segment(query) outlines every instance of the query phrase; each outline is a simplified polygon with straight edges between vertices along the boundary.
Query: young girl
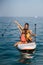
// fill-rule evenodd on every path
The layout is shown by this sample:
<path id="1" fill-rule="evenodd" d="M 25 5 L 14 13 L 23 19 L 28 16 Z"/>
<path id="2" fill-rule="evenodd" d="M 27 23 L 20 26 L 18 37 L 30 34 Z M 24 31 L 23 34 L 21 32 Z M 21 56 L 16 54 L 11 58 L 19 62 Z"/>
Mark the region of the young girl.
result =
<path id="1" fill-rule="evenodd" d="M 22 43 L 26 43 L 26 39 L 25 32 L 23 29 L 21 35 L 20 40 Z"/>
<path id="2" fill-rule="evenodd" d="M 23 44 L 27 43 L 25 35 L 25 31 L 23 29 L 20 37 L 20 41 L 15 44 L 14 46 L 17 46 L 19 44 Z"/>

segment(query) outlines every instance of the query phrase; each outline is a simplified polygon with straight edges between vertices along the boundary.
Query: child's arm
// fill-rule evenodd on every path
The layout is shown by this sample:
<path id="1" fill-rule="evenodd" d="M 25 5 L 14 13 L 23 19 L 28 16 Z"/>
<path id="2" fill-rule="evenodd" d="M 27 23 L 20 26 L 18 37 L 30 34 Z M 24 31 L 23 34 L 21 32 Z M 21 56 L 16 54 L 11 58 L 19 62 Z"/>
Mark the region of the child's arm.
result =
<path id="1" fill-rule="evenodd" d="M 33 35 L 32 30 L 30 30 L 30 34 L 33 36 L 36 36 L 36 34 L 34 34 Z"/>
<path id="2" fill-rule="evenodd" d="M 36 34 L 34 34 L 33 35 L 32 30 L 28 30 L 28 32 L 29 32 L 31 36 L 36 36 Z"/>

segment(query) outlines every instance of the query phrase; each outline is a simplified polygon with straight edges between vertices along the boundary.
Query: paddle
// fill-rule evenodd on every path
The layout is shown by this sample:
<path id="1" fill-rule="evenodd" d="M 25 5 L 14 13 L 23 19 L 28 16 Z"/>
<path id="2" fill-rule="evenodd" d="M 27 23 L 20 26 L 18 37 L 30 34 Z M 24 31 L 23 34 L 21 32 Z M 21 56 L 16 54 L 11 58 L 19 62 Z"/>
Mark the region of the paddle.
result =
<path id="1" fill-rule="evenodd" d="M 36 33 L 36 23 L 35 25 L 35 35 Z M 36 35 L 35 37 L 35 43 L 36 41 Z"/>

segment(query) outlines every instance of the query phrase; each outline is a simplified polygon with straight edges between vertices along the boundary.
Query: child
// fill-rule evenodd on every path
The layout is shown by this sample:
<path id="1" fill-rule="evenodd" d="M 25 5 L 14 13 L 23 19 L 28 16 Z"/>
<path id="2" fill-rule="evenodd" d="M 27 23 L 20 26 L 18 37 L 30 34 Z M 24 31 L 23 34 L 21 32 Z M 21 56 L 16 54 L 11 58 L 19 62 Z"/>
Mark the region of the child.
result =
<path id="1" fill-rule="evenodd" d="M 25 31 L 23 29 L 20 37 L 20 41 L 13 45 L 16 46 L 19 44 L 23 44 L 27 43 L 25 36 Z"/>
<path id="2" fill-rule="evenodd" d="M 22 43 L 26 43 L 26 39 L 25 32 L 23 29 L 21 35 L 20 40 Z"/>

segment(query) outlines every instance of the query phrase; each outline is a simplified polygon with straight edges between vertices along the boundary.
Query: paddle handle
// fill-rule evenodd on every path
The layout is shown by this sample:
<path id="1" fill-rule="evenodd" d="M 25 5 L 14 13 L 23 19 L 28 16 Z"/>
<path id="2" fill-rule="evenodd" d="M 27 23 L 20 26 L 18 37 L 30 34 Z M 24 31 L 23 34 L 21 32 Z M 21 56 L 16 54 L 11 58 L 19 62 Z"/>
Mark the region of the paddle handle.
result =
<path id="1" fill-rule="evenodd" d="M 36 33 L 36 23 L 35 25 L 35 35 Z M 35 43 L 36 41 L 36 35 L 35 37 Z"/>

